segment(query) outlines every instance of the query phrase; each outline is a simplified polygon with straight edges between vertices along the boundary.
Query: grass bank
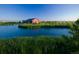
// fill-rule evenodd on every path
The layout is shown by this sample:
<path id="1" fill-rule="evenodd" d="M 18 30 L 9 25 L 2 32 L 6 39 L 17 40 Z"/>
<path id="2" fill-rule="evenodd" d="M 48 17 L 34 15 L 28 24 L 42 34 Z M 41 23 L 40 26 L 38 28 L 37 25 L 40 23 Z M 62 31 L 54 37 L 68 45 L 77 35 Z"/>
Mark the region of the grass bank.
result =
<path id="1" fill-rule="evenodd" d="M 71 53 L 77 53 L 75 52 L 79 53 L 78 50 L 79 52 L 79 40 L 75 40 L 69 39 L 65 37 L 66 38 L 62 37 L 56 38 L 55 37 L 51 37 L 47 36 L 48 37 L 43 36 L 40 36 L 36 37 L 23 37 L 19 38 L 5 39 L 0 39 L 0 53 L 4 54 L 8 53 L 9 54 L 56 54 Z"/>
<path id="2" fill-rule="evenodd" d="M 17 22 L 0 22 L 0 26 L 7 25 L 11 25 L 20 24 Z"/>
<path id="3" fill-rule="evenodd" d="M 19 27 L 22 28 L 54 28 L 52 27 L 61 28 L 70 28 L 68 27 L 72 26 L 73 22 L 69 21 L 51 21 L 49 22 L 42 22 L 38 24 L 25 23 L 20 24 Z"/>

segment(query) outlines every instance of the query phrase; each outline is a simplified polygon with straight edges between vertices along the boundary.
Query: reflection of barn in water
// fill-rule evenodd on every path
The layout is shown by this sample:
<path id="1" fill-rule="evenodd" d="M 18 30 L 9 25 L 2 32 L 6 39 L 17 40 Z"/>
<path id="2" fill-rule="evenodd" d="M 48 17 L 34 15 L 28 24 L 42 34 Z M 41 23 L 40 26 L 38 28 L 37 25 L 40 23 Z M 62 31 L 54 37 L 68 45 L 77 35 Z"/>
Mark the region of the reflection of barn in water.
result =
<path id="1" fill-rule="evenodd" d="M 32 18 L 30 19 L 24 20 L 21 22 L 26 23 L 31 23 L 36 24 L 40 23 L 40 20 L 36 18 Z"/>

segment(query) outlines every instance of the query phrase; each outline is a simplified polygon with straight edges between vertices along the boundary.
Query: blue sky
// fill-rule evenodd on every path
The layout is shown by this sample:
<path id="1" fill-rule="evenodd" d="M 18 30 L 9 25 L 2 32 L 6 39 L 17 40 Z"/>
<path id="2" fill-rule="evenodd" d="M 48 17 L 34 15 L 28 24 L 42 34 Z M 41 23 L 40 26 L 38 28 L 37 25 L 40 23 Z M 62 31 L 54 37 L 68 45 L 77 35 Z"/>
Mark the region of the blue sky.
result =
<path id="1" fill-rule="evenodd" d="M 0 20 L 16 21 L 20 20 L 24 20 L 30 18 L 39 18 L 39 19 L 47 21 L 48 20 L 53 21 L 57 20 L 55 21 L 62 21 L 66 20 L 71 21 L 76 20 L 79 16 L 79 4 L 0 4 Z"/>

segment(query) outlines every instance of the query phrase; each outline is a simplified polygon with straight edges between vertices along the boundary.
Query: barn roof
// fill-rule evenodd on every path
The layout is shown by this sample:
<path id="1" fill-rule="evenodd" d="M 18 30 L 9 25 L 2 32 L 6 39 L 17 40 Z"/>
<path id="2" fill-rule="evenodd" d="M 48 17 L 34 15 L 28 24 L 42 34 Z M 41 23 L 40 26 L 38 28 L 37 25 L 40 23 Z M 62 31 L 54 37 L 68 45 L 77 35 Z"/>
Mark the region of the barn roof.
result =
<path id="1" fill-rule="evenodd" d="M 24 21 L 32 21 L 34 19 L 40 20 L 37 18 L 31 18 Z"/>

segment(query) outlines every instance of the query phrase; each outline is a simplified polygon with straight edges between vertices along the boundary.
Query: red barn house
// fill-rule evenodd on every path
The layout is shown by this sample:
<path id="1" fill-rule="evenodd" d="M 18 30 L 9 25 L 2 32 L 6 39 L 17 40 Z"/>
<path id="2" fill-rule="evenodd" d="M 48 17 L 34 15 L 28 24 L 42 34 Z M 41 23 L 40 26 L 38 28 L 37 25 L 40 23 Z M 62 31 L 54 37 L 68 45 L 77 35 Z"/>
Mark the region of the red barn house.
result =
<path id="1" fill-rule="evenodd" d="M 30 18 L 32 19 L 23 20 L 22 23 L 28 23 L 37 24 L 41 22 L 39 19 L 35 18 Z"/>
<path id="2" fill-rule="evenodd" d="M 33 18 L 32 21 L 33 24 L 37 24 L 40 23 L 40 20 L 36 18 Z"/>

